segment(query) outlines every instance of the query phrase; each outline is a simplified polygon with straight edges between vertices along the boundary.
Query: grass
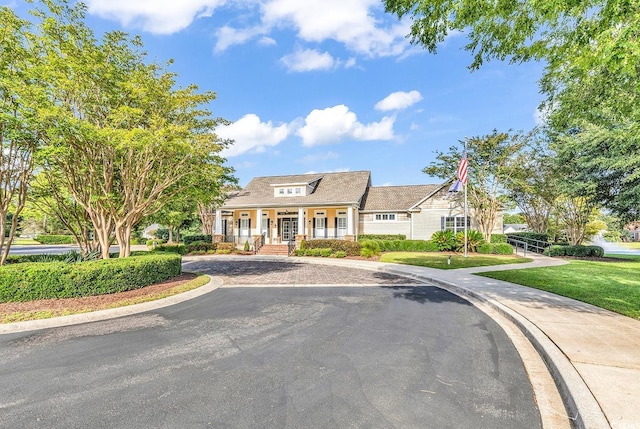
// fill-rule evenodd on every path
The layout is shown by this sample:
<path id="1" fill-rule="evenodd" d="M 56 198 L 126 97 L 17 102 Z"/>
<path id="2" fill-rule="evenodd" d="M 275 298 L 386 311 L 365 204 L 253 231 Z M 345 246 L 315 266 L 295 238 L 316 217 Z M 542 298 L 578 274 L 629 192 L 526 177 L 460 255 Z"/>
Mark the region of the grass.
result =
<path id="1" fill-rule="evenodd" d="M 508 264 L 530 262 L 531 259 L 519 257 L 515 255 L 484 255 L 472 254 L 467 257 L 457 254 L 448 254 L 437 252 L 388 252 L 381 255 L 380 262 L 386 262 L 418 266 L 441 269 L 452 269 L 476 267 Z M 448 263 L 449 256 L 451 256 L 451 261 L 450 266 Z"/>
<path id="2" fill-rule="evenodd" d="M 13 240 L 12 244 L 15 245 L 39 245 L 40 243 L 32 239 L 24 238 L 17 238 Z"/>
<path id="3" fill-rule="evenodd" d="M 204 285 L 210 281 L 210 277 L 206 275 L 199 275 L 199 276 L 185 283 L 163 291 L 149 294 L 133 298 L 128 298 L 112 302 L 106 305 L 98 307 L 72 308 L 63 308 L 59 309 L 17 312 L 4 314 L 0 314 L 0 323 L 7 323 L 43 319 L 83 313 L 99 310 L 122 307 L 161 299 L 195 289 Z"/>
<path id="4" fill-rule="evenodd" d="M 636 319 L 640 319 L 640 260 L 636 257 L 628 260 L 611 262 L 575 260 L 566 265 L 550 267 L 490 272 L 478 274 L 483 276 L 510 282 L 554 293 L 588 303 Z"/>

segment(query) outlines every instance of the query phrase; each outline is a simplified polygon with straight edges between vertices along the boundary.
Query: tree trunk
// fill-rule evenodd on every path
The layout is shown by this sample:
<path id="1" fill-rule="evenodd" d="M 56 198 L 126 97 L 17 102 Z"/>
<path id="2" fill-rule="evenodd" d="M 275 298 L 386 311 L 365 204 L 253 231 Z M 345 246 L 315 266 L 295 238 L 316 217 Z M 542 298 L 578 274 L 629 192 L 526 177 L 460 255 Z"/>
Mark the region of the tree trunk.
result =
<path id="1" fill-rule="evenodd" d="M 169 234 L 168 239 L 168 243 L 173 243 L 173 226 L 168 226 L 168 232 Z"/>

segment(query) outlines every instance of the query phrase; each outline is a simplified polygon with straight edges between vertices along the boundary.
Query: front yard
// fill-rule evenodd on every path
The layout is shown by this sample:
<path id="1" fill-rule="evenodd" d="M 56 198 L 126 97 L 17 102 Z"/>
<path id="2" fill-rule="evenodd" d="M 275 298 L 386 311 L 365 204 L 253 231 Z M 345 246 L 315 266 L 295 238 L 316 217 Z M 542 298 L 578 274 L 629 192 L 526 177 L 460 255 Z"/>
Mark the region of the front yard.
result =
<path id="1" fill-rule="evenodd" d="M 554 293 L 581 301 L 640 320 L 640 257 L 631 258 L 626 260 L 598 261 L 572 260 L 569 264 L 560 266 L 489 272 L 478 274 L 487 277 L 510 282 Z"/>
<path id="2" fill-rule="evenodd" d="M 380 262 L 385 262 L 419 266 L 440 269 L 454 269 L 509 264 L 530 262 L 531 259 L 519 257 L 515 255 L 501 255 L 471 254 L 465 258 L 462 254 L 435 252 L 387 252 L 380 255 Z"/>

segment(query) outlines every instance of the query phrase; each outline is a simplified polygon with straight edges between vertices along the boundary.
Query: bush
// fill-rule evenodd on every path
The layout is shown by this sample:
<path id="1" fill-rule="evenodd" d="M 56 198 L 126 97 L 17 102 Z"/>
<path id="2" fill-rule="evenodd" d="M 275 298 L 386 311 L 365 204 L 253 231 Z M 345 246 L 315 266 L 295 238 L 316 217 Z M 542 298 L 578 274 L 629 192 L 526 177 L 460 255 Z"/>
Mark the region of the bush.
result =
<path id="1" fill-rule="evenodd" d="M 514 233 L 508 234 L 508 237 L 520 238 L 524 238 L 542 241 L 547 242 L 549 242 L 549 238 L 548 234 L 539 233 L 533 232 L 518 232 Z"/>
<path id="2" fill-rule="evenodd" d="M 165 243 L 165 241 L 161 239 L 148 239 L 146 242 L 147 247 L 152 248 L 154 245 L 155 244 L 156 246 L 161 245 Z"/>
<path id="3" fill-rule="evenodd" d="M 455 249 L 457 244 L 455 235 L 453 231 L 448 230 L 434 232 L 431 239 L 431 240 L 435 245 L 438 251 L 451 251 Z"/>
<path id="4" fill-rule="evenodd" d="M 480 244 L 486 243 L 481 233 L 476 230 L 467 230 L 467 250 L 471 252 L 475 252 Z M 456 243 L 458 252 L 464 250 L 464 232 L 463 231 L 456 233 Z"/>
<path id="5" fill-rule="evenodd" d="M 201 235 L 187 235 L 182 237 L 182 240 L 185 245 L 188 245 L 195 242 L 202 242 L 211 243 L 213 242 L 212 237 L 211 235 L 199 234 Z"/>
<path id="6" fill-rule="evenodd" d="M 338 258 L 345 258 L 347 256 L 345 251 L 336 251 L 334 254 L 335 257 Z"/>
<path id="7" fill-rule="evenodd" d="M 320 248 L 331 248 L 335 252 L 339 251 L 343 251 L 349 256 L 358 256 L 360 253 L 361 246 L 359 242 L 354 242 L 343 240 L 330 240 L 307 240 L 305 243 L 307 249 Z"/>
<path id="8" fill-rule="evenodd" d="M 175 277 L 181 273 L 181 256 L 174 254 L 146 253 L 130 257 L 91 261 L 79 264 L 67 264 L 63 262 L 27 263 L 8 265 L 0 268 L 0 302 L 22 302 L 40 299 L 80 297 L 113 293 L 137 289 Z"/>
<path id="9" fill-rule="evenodd" d="M 589 251 L 589 256 L 596 257 L 603 257 L 604 255 L 604 249 L 600 246 L 587 246 L 590 252 Z"/>
<path id="10" fill-rule="evenodd" d="M 503 234 L 491 234 L 490 239 L 490 243 L 507 243 L 507 235 Z"/>
<path id="11" fill-rule="evenodd" d="M 493 254 L 508 255 L 513 254 L 514 251 L 513 246 L 507 243 L 484 243 L 479 245 L 477 249 L 477 253 L 482 254 Z"/>
<path id="12" fill-rule="evenodd" d="M 358 241 L 369 240 L 388 240 L 392 241 L 401 240 L 406 240 L 406 235 L 400 234 L 363 234 L 358 236 Z"/>
<path id="13" fill-rule="evenodd" d="M 543 255 L 548 256 L 554 257 L 555 256 L 565 256 L 566 254 L 566 250 L 565 250 L 567 246 L 561 245 L 552 245 L 544 249 L 543 254 Z"/>
<path id="14" fill-rule="evenodd" d="M 245 252 L 249 252 L 250 250 L 250 245 L 248 241 L 245 241 L 243 248 L 244 253 Z"/>
<path id="15" fill-rule="evenodd" d="M 42 244 L 76 244 L 74 236 L 70 235 L 38 235 L 34 240 Z"/>
<path id="16" fill-rule="evenodd" d="M 568 246 L 565 246 L 565 252 L 566 256 L 583 257 L 591 256 L 590 255 L 590 251 L 586 246 L 580 245 L 572 245 Z"/>
<path id="17" fill-rule="evenodd" d="M 218 250 L 218 246 L 216 244 L 203 242 L 194 242 L 186 246 L 187 253 L 195 253 L 199 252 L 203 253 L 207 253 L 211 252 L 212 253 Z"/>
<path id="18" fill-rule="evenodd" d="M 360 256 L 368 258 L 379 255 L 380 251 L 380 246 L 376 240 L 363 240 L 361 244 Z"/>
<path id="19" fill-rule="evenodd" d="M 155 251 L 165 252 L 170 253 L 176 253 L 181 255 L 185 255 L 190 252 L 189 251 L 187 247 L 187 246 L 180 244 L 165 244 L 157 246 L 156 245 Z"/>
<path id="20" fill-rule="evenodd" d="M 235 244 L 233 243 L 229 243 L 223 242 L 225 243 L 217 243 L 215 244 L 216 248 L 216 250 L 228 250 L 231 252 L 235 250 Z"/>

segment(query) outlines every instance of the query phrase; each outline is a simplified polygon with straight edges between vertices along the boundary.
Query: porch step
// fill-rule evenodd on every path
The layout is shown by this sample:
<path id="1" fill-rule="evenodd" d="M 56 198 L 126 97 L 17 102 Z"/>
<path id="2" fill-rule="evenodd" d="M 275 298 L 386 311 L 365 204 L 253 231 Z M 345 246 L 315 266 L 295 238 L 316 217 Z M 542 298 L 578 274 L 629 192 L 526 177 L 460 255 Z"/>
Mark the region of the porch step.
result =
<path id="1" fill-rule="evenodd" d="M 288 256 L 288 245 L 284 244 L 264 244 L 258 252 L 258 255 L 275 255 Z"/>

